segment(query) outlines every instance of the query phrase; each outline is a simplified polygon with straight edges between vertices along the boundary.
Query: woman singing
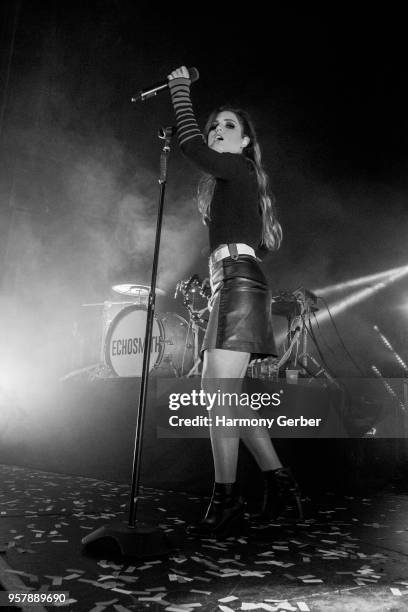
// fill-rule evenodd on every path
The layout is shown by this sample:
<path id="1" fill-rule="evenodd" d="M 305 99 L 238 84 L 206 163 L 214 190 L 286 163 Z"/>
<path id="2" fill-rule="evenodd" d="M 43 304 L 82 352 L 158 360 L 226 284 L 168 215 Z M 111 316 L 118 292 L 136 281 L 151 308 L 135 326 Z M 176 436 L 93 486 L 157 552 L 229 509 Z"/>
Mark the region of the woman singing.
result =
<path id="1" fill-rule="evenodd" d="M 209 264 L 212 293 L 210 316 L 202 347 L 203 362 L 202 385 L 206 392 L 216 392 L 222 379 L 222 391 L 239 393 L 250 359 L 276 355 L 270 312 L 271 296 L 256 253 L 259 246 L 272 250 L 279 248 L 282 236 L 281 228 L 276 216 L 273 200 L 267 190 L 267 177 L 261 165 L 261 153 L 252 124 L 247 114 L 240 110 L 224 107 L 213 112 L 207 123 L 204 137 L 197 124 L 190 97 L 190 82 L 188 70 L 184 66 L 175 70 L 168 76 L 170 91 L 176 117 L 179 143 L 183 153 L 206 174 L 200 182 L 198 194 L 200 212 L 209 229 L 210 255 Z M 213 422 L 210 432 L 215 474 L 215 481 L 211 501 L 203 520 L 197 525 L 189 527 L 189 533 L 202 537 L 227 535 L 242 522 L 245 507 L 236 487 L 236 478 L 239 443 L 241 438 L 252 454 L 263 473 L 265 482 L 261 519 L 276 519 L 288 502 L 295 501 L 301 516 L 301 507 L 298 487 L 289 469 L 283 467 L 275 451 L 266 428 L 259 426 L 244 428 L 214 426 L 216 414 L 232 419 L 253 417 L 252 408 L 231 403 L 230 405 L 214 406 L 209 414 Z"/>

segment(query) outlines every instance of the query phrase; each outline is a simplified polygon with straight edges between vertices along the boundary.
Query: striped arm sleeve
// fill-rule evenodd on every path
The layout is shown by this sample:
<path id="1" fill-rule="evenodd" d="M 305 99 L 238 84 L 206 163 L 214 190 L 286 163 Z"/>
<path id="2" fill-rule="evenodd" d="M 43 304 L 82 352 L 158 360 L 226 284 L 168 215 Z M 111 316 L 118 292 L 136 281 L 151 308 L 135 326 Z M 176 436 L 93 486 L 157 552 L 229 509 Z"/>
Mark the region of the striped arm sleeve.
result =
<path id="1" fill-rule="evenodd" d="M 194 113 L 190 96 L 190 80 L 185 78 L 177 78 L 169 80 L 169 86 L 172 102 L 175 112 L 177 124 L 177 130 L 180 146 L 184 145 L 188 140 L 199 137 L 204 143 L 204 138 L 198 126 Z"/>

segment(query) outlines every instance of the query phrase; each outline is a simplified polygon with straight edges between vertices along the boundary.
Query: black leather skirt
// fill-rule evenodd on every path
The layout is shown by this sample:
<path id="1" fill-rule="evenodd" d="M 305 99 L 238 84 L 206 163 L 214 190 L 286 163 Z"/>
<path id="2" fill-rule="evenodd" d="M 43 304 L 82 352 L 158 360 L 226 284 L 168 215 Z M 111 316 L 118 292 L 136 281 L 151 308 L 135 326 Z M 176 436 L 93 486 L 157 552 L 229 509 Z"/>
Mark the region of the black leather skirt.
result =
<path id="1" fill-rule="evenodd" d="M 271 294 L 265 277 L 257 260 L 249 255 L 239 255 L 237 259 L 225 258 L 215 264 L 210 270 L 212 293 L 210 304 L 211 311 L 201 350 L 201 355 L 206 349 L 217 348 L 250 353 L 252 359 L 270 356 L 278 356 L 273 335 L 271 315 Z"/>

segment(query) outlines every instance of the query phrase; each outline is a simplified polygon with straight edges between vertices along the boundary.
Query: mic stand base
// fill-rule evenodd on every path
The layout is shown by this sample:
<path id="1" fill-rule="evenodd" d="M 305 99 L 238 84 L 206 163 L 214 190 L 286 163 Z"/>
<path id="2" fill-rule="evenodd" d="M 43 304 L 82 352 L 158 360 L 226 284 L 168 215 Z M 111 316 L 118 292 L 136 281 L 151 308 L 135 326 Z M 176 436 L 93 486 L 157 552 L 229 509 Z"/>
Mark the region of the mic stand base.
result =
<path id="1" fill-rule="evenodd" d="M 100 527 L 86 536 L 81 541 L 85 552 L 98 555 L 120 555 L 143 559 L 161 556 L 166 556 L 174 549 L 165 533 L 161 529 L 145 523 L 137 523 L 134 528 L 123 522 L 114 523 Z"/>

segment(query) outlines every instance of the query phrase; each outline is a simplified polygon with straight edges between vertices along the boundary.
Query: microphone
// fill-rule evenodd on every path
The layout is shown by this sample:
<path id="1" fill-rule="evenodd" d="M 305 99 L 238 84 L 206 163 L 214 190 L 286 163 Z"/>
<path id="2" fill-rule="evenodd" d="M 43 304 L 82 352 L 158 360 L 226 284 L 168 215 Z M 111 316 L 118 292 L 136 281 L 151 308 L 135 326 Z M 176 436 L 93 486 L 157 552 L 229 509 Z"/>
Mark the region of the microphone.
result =
<path id="1" fill-rule="evenodd" d="M 167 78 L 166 80 L 155 84 L 148 88 L 139 91 L 137 95 L 131 98 L 131 102 L 144 101 L 148 99 L 157 95 L 161 91 L 169 87 L 169 81 Z M 188 69 L 190 79 L 192 83 L 199 79 L 199 73 L 196 67 L 192 67 Z"/>

